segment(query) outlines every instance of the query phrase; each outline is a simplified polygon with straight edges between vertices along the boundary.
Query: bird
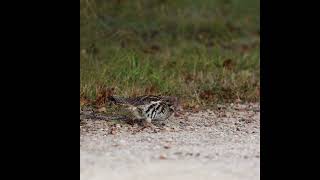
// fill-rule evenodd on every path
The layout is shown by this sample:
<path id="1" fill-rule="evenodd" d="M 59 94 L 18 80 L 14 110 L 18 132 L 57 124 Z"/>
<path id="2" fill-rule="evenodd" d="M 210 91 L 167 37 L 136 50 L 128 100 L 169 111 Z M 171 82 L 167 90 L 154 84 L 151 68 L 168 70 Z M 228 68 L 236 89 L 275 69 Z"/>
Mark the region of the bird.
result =
<path id="1" fill-rule="evenodd" d="M 140 120 L 144 120 L 147 126 L 153 126 L 152 123 L 154 121 L 163 121 L 171 117 L 171 116 L 178 108 L 178 101 L 177 97 L 167 96 L 144 95 L 144 96 L 133 97 L 125 98 L 126 97 L 109 96 L 108 99 L 116 104 L 118 104 L 127 105 L 129 110 L 130 110 L 135 117 L 135 118 Z"/>

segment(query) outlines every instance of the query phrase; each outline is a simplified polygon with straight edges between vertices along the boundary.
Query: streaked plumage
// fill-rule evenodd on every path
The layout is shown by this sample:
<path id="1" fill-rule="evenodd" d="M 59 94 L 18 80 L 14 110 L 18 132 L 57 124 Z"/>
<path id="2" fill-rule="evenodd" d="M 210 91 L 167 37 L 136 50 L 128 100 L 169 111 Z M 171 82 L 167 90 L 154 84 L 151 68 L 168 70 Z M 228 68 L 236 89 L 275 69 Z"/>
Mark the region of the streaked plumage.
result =
<path id="1" fill-rule="evenodd" d="M 158 121 L 162 121 L 168 119 L 174 112 L 177 106 L 177 98 L 175 97 L 163 96 L 143 96 L 131 98 L 124 98 L 120 97 L 110 96 L 109 99 L 117 104 L 121 104 L 128 105 L 130 110 L 132 111 L 134 116 L 138 119 L 144 119 L 149 123 L 154 120 Z"/>

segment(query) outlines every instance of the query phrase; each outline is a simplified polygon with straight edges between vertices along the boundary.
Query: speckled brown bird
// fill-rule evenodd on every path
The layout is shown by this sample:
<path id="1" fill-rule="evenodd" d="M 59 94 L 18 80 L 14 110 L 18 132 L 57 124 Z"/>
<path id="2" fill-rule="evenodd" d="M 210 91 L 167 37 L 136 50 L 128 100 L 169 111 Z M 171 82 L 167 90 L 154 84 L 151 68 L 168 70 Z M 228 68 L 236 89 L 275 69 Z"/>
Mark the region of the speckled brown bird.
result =
<path id="1" fill-rule="evenodd" d="M 178 106 L 178 101 L 177 97 L 163 96 L 154 96 L 148 95 L 146 96 L 142 96 L 130 98 L 118 97 L 113 96 L 109 96 L 109 100 L 115 103 L 116 104 L 121 104 L 129 106 L 130 107 L 128 109 L 132 112 L 136 119 L 141 119 L 145 120 L 149 125 L 153 121 L 162 121 L 167 119 L 177 110 Z"/>

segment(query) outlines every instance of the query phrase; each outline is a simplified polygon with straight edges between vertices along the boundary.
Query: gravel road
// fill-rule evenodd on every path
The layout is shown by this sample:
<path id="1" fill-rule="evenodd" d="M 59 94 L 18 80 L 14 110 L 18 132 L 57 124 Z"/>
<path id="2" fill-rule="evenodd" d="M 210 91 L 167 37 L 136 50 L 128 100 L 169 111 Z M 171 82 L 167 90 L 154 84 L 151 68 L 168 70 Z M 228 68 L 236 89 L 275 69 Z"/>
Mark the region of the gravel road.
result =
<path id="1" fill-rule="evenodd" d="M 139 131 L 140 126 L 113 122 L 85 120 L 80 122 L 80 179 L 83 180 L 130 180 L 192 180 L 196 179 L 201 180 L 211 179 L 230 180 L 255 180 L 260 179 L 260 107 L 259 103 L 252 103 L 248 104 L 238 104 L 220 105 L 218 110 L 213 111 L 209 110 L 197 112 L 186 112 L 178 117 L 173 117 L 166 122 L 164 127 L 162 127 L 158 130 L 144 129 Z"/>

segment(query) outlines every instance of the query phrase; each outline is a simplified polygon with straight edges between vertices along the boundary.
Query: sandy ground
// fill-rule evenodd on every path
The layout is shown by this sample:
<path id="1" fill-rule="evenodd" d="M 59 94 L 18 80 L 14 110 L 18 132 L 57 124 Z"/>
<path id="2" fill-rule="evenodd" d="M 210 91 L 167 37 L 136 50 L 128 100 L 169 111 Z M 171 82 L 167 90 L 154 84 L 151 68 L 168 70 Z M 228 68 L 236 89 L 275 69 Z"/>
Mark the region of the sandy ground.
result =
<path id="1" fill-rule="evenodd" d="M 138 125 L 119 124 L 113 125 L 104 121 L 97 121 L 87 120 L 82 122 L 80 126 L 80 180 L 122 180 L 126 179 L 135 180 L 174 180 L 192 180 L 196 179 L 201 180 L 211 179 L 228 180 L 255 180 L 260 179 L 260 104 L 232 104 L 222 106 L 216 111 L 187 112 L 179 117 L 173 117 L 166 122 L 164 127 L 156 131 L 149 129 L 145 129 L 141 131 L 137 131 Z"/>

